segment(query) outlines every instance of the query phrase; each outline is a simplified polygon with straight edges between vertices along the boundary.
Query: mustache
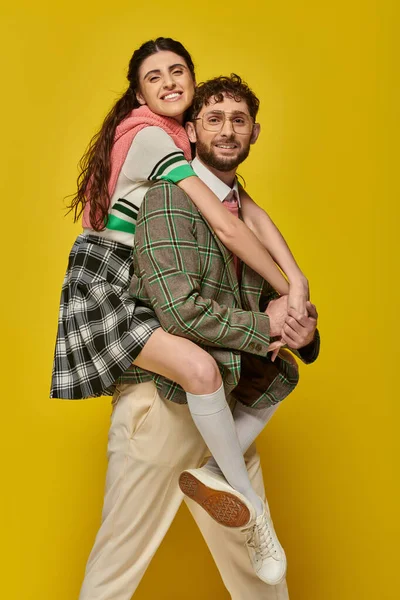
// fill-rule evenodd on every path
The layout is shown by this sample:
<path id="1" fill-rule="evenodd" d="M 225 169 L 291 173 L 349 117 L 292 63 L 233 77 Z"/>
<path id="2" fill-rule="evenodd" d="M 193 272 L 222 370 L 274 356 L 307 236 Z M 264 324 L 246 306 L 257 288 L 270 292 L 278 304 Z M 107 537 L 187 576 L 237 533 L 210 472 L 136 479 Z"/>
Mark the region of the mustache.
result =
<path id="1" fill-rule="evenodd" d="M 240 145 L 237 139 L 234 135 L 232 135 L 228 138 L 226 138 L 226 137 L 222 139 L 216 140 L 213 141 L 213 145 L 224 143 L 235 143 L 239 145 Z"/>

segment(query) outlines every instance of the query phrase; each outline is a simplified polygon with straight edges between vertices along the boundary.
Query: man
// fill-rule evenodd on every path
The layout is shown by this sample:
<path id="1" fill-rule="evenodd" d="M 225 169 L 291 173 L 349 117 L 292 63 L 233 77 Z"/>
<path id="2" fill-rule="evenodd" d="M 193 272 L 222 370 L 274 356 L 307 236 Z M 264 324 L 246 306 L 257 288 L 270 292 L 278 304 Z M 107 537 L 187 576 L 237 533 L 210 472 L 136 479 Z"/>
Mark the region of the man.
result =
<path id="1" fill-rule="evenodd" d="M 132 292 L 140 301 L 154 308 L 163 327 L 170 332 L 186 337 L 207 347 L 219 364 L 227 393 L 231 393 L 231 401 L 239 438 L 253 486 L 259 495 L 265 499 L 259 459 L 253 441 L 283 398 L 291 391 L 297 382 L 297 369 L 289 354 L 283 352 L 273 364 L 266 356 L 267 346 L 257 342 L 257 332 L 244 334 L 255 321 L 251 311 L 259 315 L 266 306 L 266 315 L 256 322 L 265 321 L 264 340 L 279 334 L 285 321 L 285 339 L 305 362 L 315 361 L 319 346 L 315 308 L 309 305 L 311 316 L 303 317 L 292 312 L 288 318 L 285 298 L 273 300 L 275 293 L 259 276 L 244 265 L 235 272 L 233 257 L 220 243 L 184 192 L 175 186 L 162 182 L 154 185 L 145 197 L 137 223 L 135 265 Z M 177 480 L 183 471 L 194 477 L 206 472 L 217 480 L 220 476 L 212 459 L 200 470 L 207 451 L 185 404 L 185 394 L 175 383 L 133 367 L 122 378 L 115 395 L 109 442 L 109 464 L 102 524 L 89 560 L 80 600 L 129 600 L 170 525 L 183 499 Z M 240 196 L 234 173 L 258 137 L 258 127 L 253 127 L 256 114 L 250 115 L 247 88 L 236 76 L 209 81 L 200 88 L 201 100 L 188 127 L 191 140 L 197 143 L 197 155 L 193 163 L 194 170 L 222 201 Z M 223 528 L 202 509 L 194 493 L 195 500 L 185 499 L 209 546 L 225 584 L 234 600 L 263 599 L 288 600 L 286 582 L 272 587 L 261 581 L 254 572 L 259 556 L 250 542 L 250 558 L 245 545 L 246 537 L 240 530 Z M 236 133 L 235 118 L 254 119 L 246 137 Z M 234 319 L 239 316 L 243 320 L 241 328 Z M 237 207 L 229 205 L 228 210 L 238 212 Z M 267 539 L 277 540 L 273 531 Z M 230 346 L 224 350 L 222 339 Z"/>

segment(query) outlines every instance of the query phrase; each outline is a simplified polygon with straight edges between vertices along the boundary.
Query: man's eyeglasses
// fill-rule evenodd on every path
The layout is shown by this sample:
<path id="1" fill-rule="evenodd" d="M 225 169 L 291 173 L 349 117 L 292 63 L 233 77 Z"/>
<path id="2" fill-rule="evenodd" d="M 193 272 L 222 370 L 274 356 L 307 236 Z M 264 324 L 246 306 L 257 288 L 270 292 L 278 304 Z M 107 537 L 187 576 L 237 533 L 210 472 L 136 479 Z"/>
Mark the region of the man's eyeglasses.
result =
<path id="1" fill-rule="evenodd" d="M 253 129 L 254 122 L 252 118 L 244 113 L 227 113 L 223 111 L 215 110 L 206 113 L 202 116 L 192 120 L 201 120 L 203 128 L 208 131 L 211 131 L 217 133 L 221 131 L 227 119 L 231 122 L 233 131 L 238 134 L 251 134 Z"/>

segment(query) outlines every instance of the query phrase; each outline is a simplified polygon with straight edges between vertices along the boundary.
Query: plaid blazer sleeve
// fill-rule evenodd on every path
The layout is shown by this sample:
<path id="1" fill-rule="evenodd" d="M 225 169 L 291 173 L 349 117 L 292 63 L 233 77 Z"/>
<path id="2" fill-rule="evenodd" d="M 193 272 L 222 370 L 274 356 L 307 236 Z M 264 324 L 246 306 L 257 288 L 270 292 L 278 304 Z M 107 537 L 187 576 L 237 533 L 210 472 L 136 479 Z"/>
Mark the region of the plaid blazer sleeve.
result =
<path id="1" fill-rule="evenodd" d="M 295 350 L 288 348 L 291 352 L 301 359 L 303 363 L 307 364 L 311 364 L 318 358 L 320 350 L 320 335 L 318 329 L 315 332 L 314 340 L 307 346 L 304 347 L 297 350 Z"/>
<path id="2" fill-rule="evenodd" d="M 176 186 L 166 183 L 161 183 L 153 186 L 146 194 L 139 213 L 135 237 L 135 270 L 140 279 L 141 295 L 147 297 L 163 328 L 170 333 L 184 337 L 203 345 L 243 351 L 266 357 L 269 344 L 269 318 L 264 314 L 220 305 L 211 298 L 205 298 L 202 293 L 208 282 L 210 288 L 217 284 L 227 285 L 224 274 L 225 264 L 210 233 L 210 248 L 199 248 L 197 227 L 206 227 L 194 205 L 186 194 Z M 206 260 L 212 261 L 212 280 L 204 280 L 199 251 L 210 253 Z"/>

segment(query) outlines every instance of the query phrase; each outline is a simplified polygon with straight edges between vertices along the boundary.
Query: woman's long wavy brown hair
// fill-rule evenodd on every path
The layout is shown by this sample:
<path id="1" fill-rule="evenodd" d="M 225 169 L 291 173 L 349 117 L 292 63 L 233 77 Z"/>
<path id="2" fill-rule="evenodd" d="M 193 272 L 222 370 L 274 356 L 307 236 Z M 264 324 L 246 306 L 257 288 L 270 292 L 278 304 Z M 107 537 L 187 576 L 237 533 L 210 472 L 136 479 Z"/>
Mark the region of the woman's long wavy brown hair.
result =
<path id="1" fill-rule="evenodd" d="M 171 51 L 184 59 L 194 79 L 195 75 L 194 66 L 191 56 L 181 43 L 170 38 L 159 38 L 144 43 L 135 51 L 130 60 L 127 77 L 129 85 L 125 92 L 108 113 L 99 132 L 92 138 L 86 151 L 79 163 L 80 173 L 77 180 L 77 192 L 70 203 L 68 212 L 74 211 L 74 223 L 78 220 L 86 205 L 90 196 L 90 220 L 92 228 L 96 231 L 102 231 L 105 227 L 110 201 L 108 186 L 111 170 L 111 152 L 117 127 L 130 113 L 134 109 L 140 106 L 135 95 L 139 89 L 139 68 L 146 58 L 160 51 Z"/>

